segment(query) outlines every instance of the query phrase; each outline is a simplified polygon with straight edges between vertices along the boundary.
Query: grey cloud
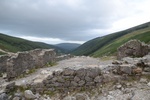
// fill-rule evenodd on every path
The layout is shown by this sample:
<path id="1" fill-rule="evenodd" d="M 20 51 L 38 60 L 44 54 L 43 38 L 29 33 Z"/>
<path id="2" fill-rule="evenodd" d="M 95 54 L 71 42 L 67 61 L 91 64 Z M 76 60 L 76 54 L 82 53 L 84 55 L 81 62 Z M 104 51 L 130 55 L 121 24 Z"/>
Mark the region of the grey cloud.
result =
<path id="1" fill-rule="evenodd" d="M 88 0 L 0 0 L 0 30 L 6 30 L 10 31 L 9 34 L 14 34 L 20 36 L 26 35 L 27 36 L 46 37 L 55 38 L 59 38 L 65 40 L 85 41 L 93 38 L 97 37 L 89 31 L 87 30 L 100 29 L 106 29 L 110 27 L 111 27 L 112 23 L 116 20 L 118 15 L 116 13 L 117 6 L 115 2 L 115 0 L 105 1 L 107 0 L 92 0 L 94 1 Z M 103 35 L 100 32 L 99 36 Z"/>

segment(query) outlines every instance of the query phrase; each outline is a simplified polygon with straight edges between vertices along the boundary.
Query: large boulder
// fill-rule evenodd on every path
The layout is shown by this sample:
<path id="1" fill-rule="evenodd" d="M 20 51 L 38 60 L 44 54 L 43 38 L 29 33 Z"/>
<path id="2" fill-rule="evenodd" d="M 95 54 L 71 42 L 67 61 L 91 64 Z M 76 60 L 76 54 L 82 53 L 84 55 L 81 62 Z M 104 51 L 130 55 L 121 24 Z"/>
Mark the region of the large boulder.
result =
<path id="1" fill-rule="evenodd" d="M 120 47 L 118 48 L 117 57 L 119 59 L 121 59 L 125 57 L 142 57 L 146 55 L 150 52 L 150 46 L 146 44 L 141 42 L 138 40 L 130 40 L 130 41 L 126 43 Z"/>

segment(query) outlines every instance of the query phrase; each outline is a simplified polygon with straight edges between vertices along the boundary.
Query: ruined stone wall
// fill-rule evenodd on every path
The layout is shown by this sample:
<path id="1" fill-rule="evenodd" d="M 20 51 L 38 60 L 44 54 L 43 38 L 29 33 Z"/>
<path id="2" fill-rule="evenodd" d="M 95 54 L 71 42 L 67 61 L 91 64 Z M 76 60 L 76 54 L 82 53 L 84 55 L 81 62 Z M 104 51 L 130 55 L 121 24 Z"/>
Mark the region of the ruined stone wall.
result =
<path id="1" fill-rule="evenodd" d="M 109 65 L 104 68 L 100 67 L 90 67 L 76 68 L 72 67 L 67 68 L 57 71 L 55 71 L 45 79 L 43 79 L 43 81 L 39 83 L 32 84 L 31 87 L 32 91 L 39 93 L 42 93 L 46 91 L 51 92 L 58 91 L 62 93 L 65 93 L 73 91 L 78 91 L 90 90 L 94 88 L 97 88 L 97 86 L 100 86 L 110 82 L 120 82 L 121 80 L 125 81 L 130 80 L 132 80 L 133 77 L 137 78 L 142 75 L 149 75 L 150 71 L 150 55 L 148 55 L 141 58 L 125 58 L 121 61 L 118 61 L 118 60 L 111 62 L 113 63 Z"/>
<path id="2" fill-rule="evenodd" d="M 55 55 L 56 55 L 54 50 L 50 49 L 37 49 L 35 50 L 24 52 L 17 53 L 14 55 L 10 57 L 12 58 L 8 59 L 7 64 L 7 78 L 10 79 L 17 77 L 22 74 L 25 73 L 26 73 L 27 70 L 30 70 L 35 68 L 42 67 L 48 63 L 49 62 L 54 62 L 55 60 Z"/>
<path id="3" fill-rule="evenodd" d="M 6 55 L 8 56 L 0 56 L 0 73 L 2 73 L 6 72 L 7 66 L 7 59 L 11 56 Z"/>
<path id="4" fill-rule="evenodd" d="M 39 85 L 38 84 L 36 88 L 35 86 L 37 85 L 32 86 L 38 91 L 38 90 L 43 91 L 41 90 L 45 89 L 49 91 L 53 91 L 58 90 L 65 92 L 71 90 L 75 90 L 90 89 L 95 88 L 97 86 L 102 85 L 100 84 L 105 83 L 112 80 L 110 79 L 112 78 L 108 78 L 112 76 L 110 76 L 106 77 L 108 76 L 106 74 L 102 74 L 100 68 L 96 67 L 92 68 L 88 68 L 84 69 L 85 68 L 75 69 L 64 69 L 63 71 L 59 71 L 53 72 L 53 74 L 48 76 L 43 82 L 42 85 L 45 86 L 40 89 Z"/>
<path id="5" fill-rule="evenodd" d="M 141 42 L 138 40 L 132 40 L 124 44 L 120 47 L 119 46 L 118 51 L 117 58 L 120 59 L 121 59 L 125 57 L 142 57 L 146 55 L 150 52 L 150 46 L 146 44 Z"/>
<path id="6" fill-rule="evenodd" d="M 48 63 L 51 62 L 55 62 L 56 60 L 56 54 L 54 50 L 52 49 L 37 49 L 33 50 L 24 52 L 19 52 L 14 54 L 1 56 L 0 59 L 0 73 L 5 73 L 7 74 L 7 78 L 10 79 L 17 77 L 22 74 L 29 70 L 36 68 L 43 67 Z"/>

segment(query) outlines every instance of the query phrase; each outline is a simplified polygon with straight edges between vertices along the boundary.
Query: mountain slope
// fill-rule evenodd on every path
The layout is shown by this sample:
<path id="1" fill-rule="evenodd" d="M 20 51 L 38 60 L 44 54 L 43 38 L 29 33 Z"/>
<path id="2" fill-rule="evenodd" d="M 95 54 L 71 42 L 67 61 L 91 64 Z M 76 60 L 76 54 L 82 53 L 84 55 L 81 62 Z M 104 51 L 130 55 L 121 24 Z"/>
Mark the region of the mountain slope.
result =
<path id="1" fill-rule="evenodd" d="M 92 56 L 97 57 L 101 56 L 106 55 L 114 54 L 119 46 L 131 39 L 138 39 L 147 43 L 150 41 L 150 34 L 149 36 L 150 28 L 150 22 L 143 24 L 126 30 L 118 32 L 111 34 L 101 37 L 96 38 L 85 43 L 78 48 L 72 52 L 72 54 L 79 55 L 88 55 Z"/>
<path id="2" fill-rule="evenodd" d="M 82 44 L 72 43 L 62 43 L 54 45 L 66 51 L 67 52 L 71 51 L 75 49 L 81 45 Z"/>
<path id="3" fill-rule="evenodd" d="M 46 49 L 53 48 L 60 51 L 59 48 L 55 47 L 55 46 L 44 43 L 38 42 L 34 42 L 23 39 L 10 36 L 2 34 L 1 32 L 0 34 L 0 50 L 1 48 L 0 54 L 4 54 L 2 51 L 2 50 L 7 52 L 11 52 L 24 51 L 30 50 L 38 48 L 44 48 Z"/>

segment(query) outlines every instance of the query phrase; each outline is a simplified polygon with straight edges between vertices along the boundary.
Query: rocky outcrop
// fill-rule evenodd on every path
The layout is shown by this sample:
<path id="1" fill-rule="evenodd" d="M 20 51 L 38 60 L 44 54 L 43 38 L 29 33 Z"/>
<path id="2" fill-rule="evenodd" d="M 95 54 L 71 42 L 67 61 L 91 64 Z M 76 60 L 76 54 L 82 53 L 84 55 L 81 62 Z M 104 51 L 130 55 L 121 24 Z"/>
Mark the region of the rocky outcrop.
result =
<path id="1" fill-rule="evenodd" d="M 138 40 L 132 40 L 124 44 L 120 47 L 118 48 L 117 57 L 119 59 L 121 59 L 125 57 L 142 57 L 146 55 L 150 52 L 150 46 L 146 44 L 141 42 Z"/>

